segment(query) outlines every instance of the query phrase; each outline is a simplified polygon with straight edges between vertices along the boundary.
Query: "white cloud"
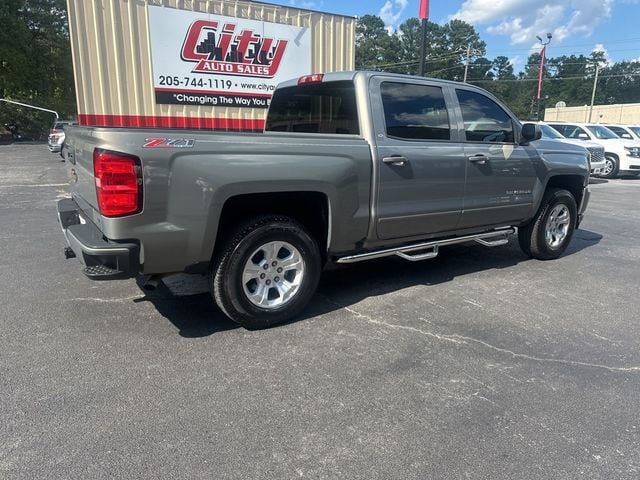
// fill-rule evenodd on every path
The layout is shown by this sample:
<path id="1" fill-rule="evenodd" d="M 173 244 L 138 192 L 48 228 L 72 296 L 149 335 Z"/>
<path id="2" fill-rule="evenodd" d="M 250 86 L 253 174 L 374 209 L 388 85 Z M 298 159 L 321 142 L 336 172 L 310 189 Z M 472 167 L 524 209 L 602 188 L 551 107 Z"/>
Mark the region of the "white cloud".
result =
<path id="1" fill-rule="evenodd" d="M 380 9 L 378 15 L 384 22 L 388 30 L 392 31 L 396 29 L 399 21 L 402 17 L 402 15 L 408 4 L 408 0 L 387 0 Z"/>
<path id="2" fill-rule="evenodd" d="M 537 44 L 536 35 L 544 36 L 548 33 L 552 33 L 554 42 L 562 42 L 565 38 L 575 35 L 589 36 L 593 30 L 604 20 L 610 17 L 614 0 L 567 0 L 560 2 L 554 2 L 542 0 L 465 0 L 458 11 L 449 18 L 458 18 L 476 26 L 484 25 L 488 33 L 508 36 L 513 44 Z"/>
<path id="3" fill-rule="evenodd" d="M 593 49 L 592 52 L 602 52 L 603 54 L 604 62 L 601 66 L 603 67 L 612 65 L 614 63 L 611 59 L 607 49 L 606 49 L 602 43 L 597 43 Z"/>

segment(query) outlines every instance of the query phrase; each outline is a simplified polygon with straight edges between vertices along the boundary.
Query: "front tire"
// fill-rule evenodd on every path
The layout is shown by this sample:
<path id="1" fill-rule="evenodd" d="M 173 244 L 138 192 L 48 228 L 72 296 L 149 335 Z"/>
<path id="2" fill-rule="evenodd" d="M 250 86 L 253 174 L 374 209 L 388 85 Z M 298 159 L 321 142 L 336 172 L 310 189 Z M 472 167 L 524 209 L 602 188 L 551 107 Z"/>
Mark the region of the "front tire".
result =
<path id="1" fill-rule="evenodd" d="M 213 263 L 210 273 L 210 284 L 214 299 L 223 312 L 234 321 L 248 329 L 258 329 L 270 327 L 290 320 L 300 313 L 311 299 L 316 289 L 321 271 L 321 255 L 316 242 L 306 231 L 302 225 L 287 217 L 272 215 L 265 215 L 251 219 L 240 226 L 227 240 L 220 254 Z"/>
<path id="2" fill-rule="evenodd" d="M 601 174 L 600 173 L 600 177 L 608 179 L 614 178 L 618 175 L 619 171 L 619 160 L 615 155 L 607 154 L 605 156 L 605 165 Z"/>
<path id="3" fill-rule="evenodd" d="M 577 208 L 575 199 L 571 193 L 565 189 L 551 188 L 544 195 L 541 206 L 533 220 L 527 225 L 518 229 L 518 240 L 523 252 L 533 258 L 547 260 L 558 258 L 566 249 L 573 235 L 577 220 Z"/>

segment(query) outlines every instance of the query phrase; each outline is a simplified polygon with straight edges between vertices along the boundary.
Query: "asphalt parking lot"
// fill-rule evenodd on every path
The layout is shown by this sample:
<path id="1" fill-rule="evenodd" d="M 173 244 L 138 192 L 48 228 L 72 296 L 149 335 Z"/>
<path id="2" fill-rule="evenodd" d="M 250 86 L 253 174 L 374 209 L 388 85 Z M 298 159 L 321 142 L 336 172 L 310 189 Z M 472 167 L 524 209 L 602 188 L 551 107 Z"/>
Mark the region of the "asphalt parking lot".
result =
<path id="1" fill-rule="evenodd" d="M 43 145 L 0 145 L 0 478 L 186 478 L 245 479 L 270 478 L 421 479 L 433 478 L 514 479 L 569 478 L 636 479 L 640 477 L 640 241 L 640 179 L 601 181 L 592 185 L 592 199 L 584 222 L 563 258 L 549 263 L 526 259 L 515 243 L 493 249 L 461 246 L 443 248 L 438 258 L 417 264 L 391 258 L 326 272 L 313 302 L 299 322 L 255 333 L 234 326 L 213 305 L 199 278 L 175 277 L 148 295 L 133 281 L 95 283 L 83 277 L 78 261 L 63 258 L 64 241 L 56 221 L 55 202 L 67 193 L 64 164 Z"/>

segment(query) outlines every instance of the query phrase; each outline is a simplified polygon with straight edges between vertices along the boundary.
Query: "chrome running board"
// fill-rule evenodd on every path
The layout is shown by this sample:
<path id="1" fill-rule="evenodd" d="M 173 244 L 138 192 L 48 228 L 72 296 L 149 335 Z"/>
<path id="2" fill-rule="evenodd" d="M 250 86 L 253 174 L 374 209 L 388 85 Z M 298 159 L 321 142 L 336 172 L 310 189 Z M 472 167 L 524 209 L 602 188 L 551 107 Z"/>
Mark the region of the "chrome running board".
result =
<path id="1" fill-rule="evenodd" d="M 516 228 L 511 227 L 502 229 L 482 233 L 426 242 L 364 253 L 339 258 L 336 262 L 342 264 L 346 264 L 386 257 L 396 255 L 406 260 L 413 261 L 419 261 L 436 257 L 439 252 L 439 247 L 469 242 L 475 242 L 487 247 L 493 247 L 503 245 L 508 243 L 508 236 L 516 232 Z"/>

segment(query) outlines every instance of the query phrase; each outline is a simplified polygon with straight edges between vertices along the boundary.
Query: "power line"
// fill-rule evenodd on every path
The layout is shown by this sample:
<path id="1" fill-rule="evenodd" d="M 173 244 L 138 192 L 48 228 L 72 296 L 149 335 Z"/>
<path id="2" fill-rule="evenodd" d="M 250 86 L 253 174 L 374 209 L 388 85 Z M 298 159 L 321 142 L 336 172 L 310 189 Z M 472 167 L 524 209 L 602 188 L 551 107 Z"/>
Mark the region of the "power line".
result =
<path id="1" fill-rule="evenodd" d="M 514 79 L 506 79 L 484 80 L 470 80 L 469 83 L 493 83 L 516 82 L 536 82 L 539 80 L 536 78 L 518 78 Z M 552 82 L 556 81 L 581 80 L 585 80 L 592 81 L 582 76 L 573 76 L 569 77 L 552 77 L 547 80 Z M 623 74 L 601 75 L 599 77 L 600 79 L 611 78 L 634 77 L 640 77 L 640 73 L 635 74 Z"/>
<path id="2" fill-rule="evenodd" d="M 365 69 L 374 69 L 388 67 L 409 65 L 418 64 L 420 60 L 415 60 L 411 61 L 399 62 L 384 64 L 377 64 L 369 65 L 362 67 Z M 425 60 L 426 63 L 431 63 L 452 58 L 460 56 L 457 52 L 448 54 L 436 57 L 430 57 Z"/>

